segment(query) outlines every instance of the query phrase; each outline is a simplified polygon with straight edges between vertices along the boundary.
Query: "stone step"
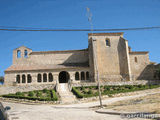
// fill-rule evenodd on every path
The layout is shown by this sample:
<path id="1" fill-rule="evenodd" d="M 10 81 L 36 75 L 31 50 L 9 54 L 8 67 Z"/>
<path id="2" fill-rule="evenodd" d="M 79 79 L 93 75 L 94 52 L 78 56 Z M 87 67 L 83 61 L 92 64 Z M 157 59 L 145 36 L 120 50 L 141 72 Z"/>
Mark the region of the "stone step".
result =
<path id="1" fill-rule="evenodd" d="M 77 101 L 75 96 L 73 94 L 68 88 L 68 84 L 64 83 L 60 84 L 59 84 L 58 88 L 58 92 L 61 98 L 62 103 L 75 103 Z"/>

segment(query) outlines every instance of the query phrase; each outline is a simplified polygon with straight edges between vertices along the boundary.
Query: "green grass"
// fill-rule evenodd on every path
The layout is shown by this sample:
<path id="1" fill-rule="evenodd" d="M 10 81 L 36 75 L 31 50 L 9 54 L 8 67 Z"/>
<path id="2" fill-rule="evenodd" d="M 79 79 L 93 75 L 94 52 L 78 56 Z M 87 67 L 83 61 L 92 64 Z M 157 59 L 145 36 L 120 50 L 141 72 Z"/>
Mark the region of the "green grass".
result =
<path id="1" fill-rule="evenodd" d="M 24 99 L 32 100 L 36 101 L 34 100 L 43 101 L 57 101 L 58 99 L 58 97 L 55 91 L 56 90 L 50 90 L 45 89 L 41 90 L 38 90 L 26 92 L 18 92 L 14 94 L 13 94 L 2 95 L 2 97 L 9 98 Z"/>
<path id="2" fill-rule="evenodd" d="M 108 95 L 110 97 L 114 94 L 122 93 L 131 92 L 143 90 L 156 88 L 160 87 L 160 85 L 124 85 L 120 86 L 116 85 L 110 85 L 106 86 L 101 86 L 101 91 L 102 95 Z M 84 98 L 98 96 L 98 87 L 96 86 L 85 86 L 80 87 L 73 87 L 72 90 L 73 94 L 75 94 L 77 98 Z"/>

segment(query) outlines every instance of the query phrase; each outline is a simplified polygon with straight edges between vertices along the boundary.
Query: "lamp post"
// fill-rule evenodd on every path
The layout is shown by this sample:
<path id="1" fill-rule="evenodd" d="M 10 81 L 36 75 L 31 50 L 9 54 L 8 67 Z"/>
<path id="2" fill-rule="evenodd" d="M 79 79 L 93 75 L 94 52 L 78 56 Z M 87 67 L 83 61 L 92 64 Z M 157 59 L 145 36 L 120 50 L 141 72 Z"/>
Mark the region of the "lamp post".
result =
<path id="1" fill-rule="evenodd" d="M 101 91 L 100 84 L 99 75 L 97 63 L 97 57 L 95 53 L 95 51 L 94 47 L 95 49 L 94 42 L 96 42 L 96 40 L 92 38 L 91 37 L 93 49 L 93 56 L 95 68 L 96 70 L 95 69 L 96 74 L 95 72 L 96 76 L 96 78 L 98 83 L 97 87 L 98 85 L 98 92 L 99 96 L 100 108 L 104 107 L 103 106 L 102 104 Z"/>
<path id="2" fill-rule="evenodd" d="M 101 94 L 100 86 L 99 75 L 97 63 L 97 57 L 95 53 L 95 49 L 94 42 L 96 42 L 96 40 L 91 37 L 91 41 L 93 49 L 93 57 L 95 68 L 95 72 L 94 73 L 96 76 L 95 80 L 96 79 L 97 79 L 98 85 L 97 84 L 98 88 L 98 91 L 100 104 L 101 109 L 103 107 L 102 103 Z M 87 6 L 86 10 L 87 8 L 87 12 L 88 20 L 91 26 L 91 31 L 93 37 L 93 28 L 92 19 L 92 15 L 89 8 Z"/>

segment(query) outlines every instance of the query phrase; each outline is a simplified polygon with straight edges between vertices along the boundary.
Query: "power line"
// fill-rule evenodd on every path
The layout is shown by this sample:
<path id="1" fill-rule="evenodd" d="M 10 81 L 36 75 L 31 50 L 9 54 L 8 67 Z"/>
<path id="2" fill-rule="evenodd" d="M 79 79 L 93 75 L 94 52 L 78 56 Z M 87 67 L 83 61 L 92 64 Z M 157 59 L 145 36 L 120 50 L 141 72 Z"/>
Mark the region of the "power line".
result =
<path id="1" fill-rule="evenodd" d="M 64 31 L 90 31 L 92 30 L 90 29 L 58 29 L 44 28 L 46 29 L 42 28 L 33 28 L 29 27 L 31 28 L 27 27 L 29 28 L 25 27 L 27 28 L 23 27 L 9 27 L 11 28 L 7 27 L 6 29 L 4 25 L 3 28 L 0 28 L 0 31 L 58 31 L 56 32 L 60 31 L 58 32 L 62 31 L 66 32 Z M 127 28 L 113 29 L 93 29 L 92 31 L 125 31 L 140 30 L 147 30 L 156 29 L 160 29 L 160 26 L 153 26 L 151 27 L 145 27 L 131 28 Z M 2 27 L 1 25 L 0 27 Z"/>

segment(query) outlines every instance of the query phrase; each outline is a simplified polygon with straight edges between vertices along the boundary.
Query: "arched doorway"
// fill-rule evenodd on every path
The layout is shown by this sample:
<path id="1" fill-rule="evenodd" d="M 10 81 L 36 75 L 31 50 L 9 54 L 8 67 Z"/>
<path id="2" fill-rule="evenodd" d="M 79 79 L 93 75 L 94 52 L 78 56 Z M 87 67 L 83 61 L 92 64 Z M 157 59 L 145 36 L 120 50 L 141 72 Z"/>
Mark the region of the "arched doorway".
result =
<path id="1" fill-rule="evenodd" d="M 70 77 L 68 72 L 64 71 L 63 71 L 59 73 L 59 83 L 68 83 L 68 81 Z"/>

